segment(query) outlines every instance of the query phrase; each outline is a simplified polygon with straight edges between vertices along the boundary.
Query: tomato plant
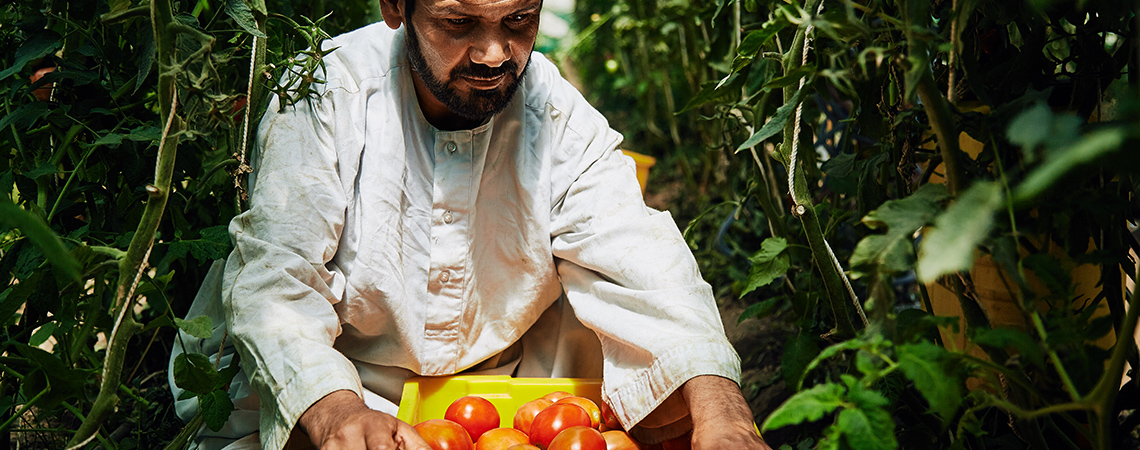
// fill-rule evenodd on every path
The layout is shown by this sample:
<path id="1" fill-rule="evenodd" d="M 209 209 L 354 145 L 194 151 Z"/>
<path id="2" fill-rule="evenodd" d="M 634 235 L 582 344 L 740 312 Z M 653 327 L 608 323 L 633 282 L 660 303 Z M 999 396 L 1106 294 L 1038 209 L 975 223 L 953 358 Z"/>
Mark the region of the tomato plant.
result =
<path id="1" fill-rule="evenodd" d="M 478 439 L 475 444 L 475 450 L 504 450 L 513 445 L 520 444 L 529 444 L 529 437 L 521 431 L 514 428 L 495 428 L 484 433 Z"/>
<path id="2" fill-rule="evenodd" d="M 531 425 L 529 435 L 531 443 L 543 448 L 547 448 L 555 437 L 562 431 L 575 426 L 589 427 L 591 422 L 588 414 L 579 406 L 568 403 L 556 403 L 537 413 Z"/>
<path id="3" fill-rule="evenodd" d="M 487 399 L 476 396 L 466 396 L 455 400 L 447 409 L 443 418 L 460 424 L 469 434 L 473 441 L 477 441 L 485 432 L 499 427 L 501 422 L 500 416 L 494 405 Z"/>
<path id="4" fill-rule="evenodd" d="M 549 450 L 607 450 L 607 442 L 600 432 L 593 428 L 586 426 L 575 426 L 566 429 L 557 434 L 546 449 Z"/>
<path id="5" fill-rule="evenodd" d="M 459 424 L 449 420 L 443 419 L 431 419 L 419 423 L 414 426 L 415 429 L 425 441 L 431 446 L 433 450 L 473 450 L 474 445 L 467 431 Z"/>

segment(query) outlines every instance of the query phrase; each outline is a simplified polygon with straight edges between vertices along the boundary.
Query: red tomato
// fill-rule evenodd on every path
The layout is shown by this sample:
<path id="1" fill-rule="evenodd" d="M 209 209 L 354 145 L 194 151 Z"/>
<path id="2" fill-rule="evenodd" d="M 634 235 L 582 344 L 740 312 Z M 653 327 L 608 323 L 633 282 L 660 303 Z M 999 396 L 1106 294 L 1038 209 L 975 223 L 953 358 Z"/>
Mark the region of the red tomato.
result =
<path id="1" fill-rule="evenodd" d="M 547 399 L 553 402 L 556 402 L 564 398 L 572 396 L 573 395 L 569 393 L 564 391 L 555 391 L 547 394 L 542 397 Z"/>
<path id="2" fill-rule="evenodd" d="M 548 450 L 607 450 L 607 443 L 601 432 L 586 426 L 575 426 L 566 429 L 561 432 L 553 439 L 549 445 Z"/>
<path id="3" fill-rule="evenodd" d="M 590 427 L 590 417 L 581 407 L 570 403 L 556 403 L 539 412 L 534 418 L 529 435 L 531 443 L 545 449 L 549 446 L 552 440 L 563 430 L 576 426 Z"/>
<path id="4" fill-rule="evenodd" d="M 604 426 L 608 429 L 613 430 L 619 430 L 623 429 L 621 424 L 613 410 L 607 403 L 603 401 L 598 405 L 600 409 Z"/>
<path id="5" fill-rule="evenodd" d="M 611 430 L 602 432 L 603 437 L 605 440 L 607 450 L 644 450 L 645 447 L 628 435 L 625 431 L 619 430 Z"/>
<path id="6" fill-rule="evenodd" d="M 37 88 L 33 91 L 33 95 L 40 101 L 49 101 L 54 84 L 55 83 L 49 83 Z M 47 74 L 55 70 L 55 66 L 48 66 L 37 70 L 34 74 L 29 77 L 29 82 L 34 83 Z"/>
<path id="7" fill-rule="evenodd" d="M 534 445 L 528 444 L 517 444 L 511 446 L 506 449 L 509 450 L 541 450 L 540 448 Z"/>
<path id="8" fill-rule="evenodd" d="M 432 419 L 420 423 L 414 426 L 415 429 L 424 440 L 431 446 L 433 450 L 473 450 L 473 444 L 470 437 L 464 428 L 460 425 L 454 422 L 443 419 Z"/>
<path id="9" fill-rule="evenodd" d="M 524 433 L 514 428 L 495 428 L 482 434 L 475 444 L 475 450 L 505 450 L 510 447 L 517 444 L 529 444 L 529 437 Z"/>
<path id="10" fill-rule="evenodd" d="M 583 408 L 589 416 L 591 421 L 591 427 L 597 429 L 601 423 L 602 417 L 601 411 L 597 404 L 587 398 L 575 396 L 571 396 L 560 399 L 555 403 L 570 403 L 575 404 Z"/>
<path id="11" fill-rule="evenodd" d="M 513 427 L 529 435 L 532 422 L 534 418 L 539 412 L 553 404 L 549 399 L 539 398 L 526 403 L 519 407 L 513 419 Z"/>
<path id="12" fill-rule="evenodd" d="M 468 433 L 473 441 L 478 441 L 481 435 L 487 431 L 499 427 L 501 419 L 494 405 L 486 399 L 475 396 L 465 396 L 454 401 L 445 412 L 444 419 L 459 423 Z"/>

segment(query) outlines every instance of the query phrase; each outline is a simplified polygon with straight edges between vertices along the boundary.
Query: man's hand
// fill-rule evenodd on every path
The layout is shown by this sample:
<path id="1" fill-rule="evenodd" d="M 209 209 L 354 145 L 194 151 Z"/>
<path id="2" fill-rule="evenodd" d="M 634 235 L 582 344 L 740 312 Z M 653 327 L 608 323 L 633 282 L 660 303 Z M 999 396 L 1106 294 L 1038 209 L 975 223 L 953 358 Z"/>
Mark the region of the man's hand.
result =
<path id="1" fill-rule="evenodd" d="M 696 450 L 728 449 L 771 450 L 756 432 L 752 414 L 738 387 L 734 381 L 718 376 L 706 375 L 692 378 L 682 386 L 682 392 L 688 405 L 693 424 L 692 448 Z"/>
<path id="2" fill-rule="evenodd" d="M 412 426 L 395 418 L 391 415 L 369 409 L 356 393 L 346 390 L 331 393 L 315 403 L 300 417 L 299 424 L 308 435 L 314 445 L 323 450 L 431 450 L 430 446 L 421 438 Z"/>

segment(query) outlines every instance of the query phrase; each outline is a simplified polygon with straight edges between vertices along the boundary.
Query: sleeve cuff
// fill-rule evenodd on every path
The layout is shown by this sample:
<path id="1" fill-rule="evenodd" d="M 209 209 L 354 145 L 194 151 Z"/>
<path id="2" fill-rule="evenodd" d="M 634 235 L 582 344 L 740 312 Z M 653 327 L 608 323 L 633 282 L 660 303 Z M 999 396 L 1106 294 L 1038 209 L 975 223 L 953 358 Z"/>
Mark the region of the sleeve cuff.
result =
<path id="1" fill-rule="evenodd" d="M 730 379 L 740 384 L 740 358 L 730 344 L 725 341 L 701 343 L 672 351 L 657 358 L 649 367 L 635 370 L 620 367 L 607 360 L 603 385 L 603 398 L 611 407 L 624 428 L 631 430 L 651 413 L 688 380 L 701 375 L 715 375 Z M 683 418 L 663 428 L 677 428 L 688 423 L 688 411 L 684 411 Z M 616 384 L 609 380 L 619 380 Z"/>
<path id="2" fill-rule="evenodd" d="M 303 376 L 293 378 L 275 395 L 261 395 L 260 434 L 263 449 L 283 449 L 300 417 L 309 407 L 328 394 L 341 390 L 350 390 L 361 396 L 362 387 L 356 368 L 345 358 L 344 360 L 311 369 Z"/>

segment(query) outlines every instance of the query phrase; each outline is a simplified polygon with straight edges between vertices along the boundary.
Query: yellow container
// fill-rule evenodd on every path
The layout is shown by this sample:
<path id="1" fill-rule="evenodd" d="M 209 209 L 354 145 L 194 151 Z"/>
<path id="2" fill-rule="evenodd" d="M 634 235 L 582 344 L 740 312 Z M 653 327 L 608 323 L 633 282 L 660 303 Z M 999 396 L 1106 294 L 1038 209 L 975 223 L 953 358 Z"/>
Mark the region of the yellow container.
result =
<path id="1" fill-rule="evenodd" d="M 448 406 L 457 399 L 470 395 L 486 398 L 496 407 L 501 419 L 501 426 L 512 427 L 515 411 L 525 403 L 554 391 L 565 391 L 576 396 L 586 397 L 597 403 L 601 401 L 601 379 L 541 378 L 514 378 L 507 376 L 460 375 L 447 377 L 413 377 L 405 382 L 397 418 L 412 425 L 431 419 L 442 419 Z"/>
<path id="2" fill-rule="evenodd" d="M 650 156 L 626 150 L 622 150 L 624 154 L 628 155 L 634 160 L 636 167 L 637 178 L 641 187 L 642 193 L 643 195 L 645 193 L 649 170 L 656 163 L 656 159 Z"/>

